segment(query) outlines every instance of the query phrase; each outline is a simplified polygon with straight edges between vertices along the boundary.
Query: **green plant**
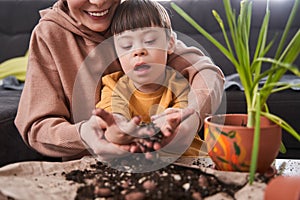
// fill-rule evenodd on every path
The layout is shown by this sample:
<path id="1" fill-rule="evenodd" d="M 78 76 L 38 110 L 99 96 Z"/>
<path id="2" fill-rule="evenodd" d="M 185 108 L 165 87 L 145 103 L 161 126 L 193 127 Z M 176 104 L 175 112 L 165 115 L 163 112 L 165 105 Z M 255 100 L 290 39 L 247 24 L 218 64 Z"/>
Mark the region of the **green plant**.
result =
<path id="1" fill-rule="evenodd" d="M 272 93 L 293 87 L 294 85 L 287 83 L 281 83 L 280 80 L 288 70 L 300 77 L 300 73 L 297 67 L 293 65 L 300 52 L 300 30 L 298 30 L 291 40 L 287 43 L 286 39 L 299 4 L 299 0 L 296 0 L 279 43 L 276 54 L 272 58 L 264 57 L 274 43 L 275 38 L 268 43 L 267 42 L 268 29 L 270 16 L 269 1 L 267 0 L 266 12 L 260 28 L 260 33 L 258 37 L 254 56 L 251 59 L 249 44 L 252 10 L 252 2 L 249 0 L 242 0 L 240 4 L 240 11 L 237 17 L 235 11 L 231 6 L 230 0 L 223 0 L 228 25 L 231 37 L 229 38 L 226 32 L 224 24 L 217 11 L 213 10 L 212 12 L 222 31 L 226 44 L 225 46 L 219 42 L 206 31 L 183 10 L 173 2 L 171 4 L 172 8 L 212 43 L 231 61 L 239 75 L 243 87 L 247 105 L 247 112 L 248 116 L 247 127 L 253 127 L 255 128 L 250 171 L 250 183 L 253 183 L 256 168 L 260 130 L 260 116 L 264 116 L 279 125 L 284 129 L 295 137 L 300 142 L 300 135 L 285 121 L 279 117 L 270 113 L 267 104 L 267 99 Z M 262 69 L 262 63 L 270 63 L 270 68 L 264 71 Z M 264 77 L 266 80 L 262 87 L 259 87 L 259 83 Z M 282 142 L 280 152 L 286 151 Z"/>

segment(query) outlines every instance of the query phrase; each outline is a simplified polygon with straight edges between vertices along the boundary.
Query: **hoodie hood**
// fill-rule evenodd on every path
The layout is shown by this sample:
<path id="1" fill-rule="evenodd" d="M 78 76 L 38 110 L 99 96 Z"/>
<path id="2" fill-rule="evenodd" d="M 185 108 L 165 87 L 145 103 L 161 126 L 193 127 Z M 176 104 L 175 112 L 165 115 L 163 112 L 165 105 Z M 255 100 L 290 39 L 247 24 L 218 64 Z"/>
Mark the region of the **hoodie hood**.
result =
<path id="1" fill-rule="evenodd" d="M 57 24 L 63 28 L 73 33 L 82 37 L 86 40 L 89 40 L 93 42 L 98 43 L 102 42 L 106 38 L 110 36 L 109 31 L 105 34 L 104 35 L 101 33 L 93 31 L 89 29 L 73 18 L 71 16 L 69 10 L 68 5 L 66 0 L 59 0 L 51 7 L 40 11 L 41 20 L 39 21 L 50 21 Z"/>

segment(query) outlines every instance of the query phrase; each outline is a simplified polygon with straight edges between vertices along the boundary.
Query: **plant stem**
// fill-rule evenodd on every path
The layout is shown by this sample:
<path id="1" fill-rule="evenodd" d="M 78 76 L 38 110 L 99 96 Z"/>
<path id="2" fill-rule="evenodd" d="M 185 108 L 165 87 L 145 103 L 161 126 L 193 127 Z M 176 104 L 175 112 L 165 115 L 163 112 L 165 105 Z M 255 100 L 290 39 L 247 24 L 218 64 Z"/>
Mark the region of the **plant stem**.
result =
<path id="1" fill-rule="evenodd" d="M 253 183 L 256 171 L 257 165 L 258 156 L 260 139 L 260 115 L 261 111 L 260 102 L 260 94 L 258 93 L 256 93 L 257 104 L 256 105 L 255 121 L 255 125 L 253 143 L 252 154 L 251 158 L 250 173 L 250 179 L 249 181 L 251 185 Z"/>

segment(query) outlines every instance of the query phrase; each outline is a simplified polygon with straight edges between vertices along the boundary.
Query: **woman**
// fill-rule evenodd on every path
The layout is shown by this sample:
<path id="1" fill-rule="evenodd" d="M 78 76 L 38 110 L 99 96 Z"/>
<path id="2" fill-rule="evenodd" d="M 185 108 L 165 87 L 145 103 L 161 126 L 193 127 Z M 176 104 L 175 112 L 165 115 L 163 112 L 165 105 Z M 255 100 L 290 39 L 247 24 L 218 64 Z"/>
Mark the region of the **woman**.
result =
<path id="1" fill-rule="evenodd" d="M 94 109 L 92 117 L 88 118 L 90 106 L 85 107 L 81 105 L 91 105 L 99 101 L 99 94 L 92 93 L 87 89 L 92 87 L 85 82 L 97 77 L 86 78 L 90 75 L 97 74 L 105 75 L 121 69 L 116 59 L 110 57 L 115 56 L 113 49 L 105 40 L 110 37 L 109 27 L 116 9 L 120 3 L 120 0 L 58 0 L 52 7 L 41 12 L 42 18 L 31 35 L 29 60 L 25 86 L 21 98 L 15 123 L 25 142 L 30 146 L 42 154 L 53 157 L 61 157 L 65 160 L 78 158 L 89 153 L 85 150 L 89 148 L 103 159 L 108 159 L 117 155 L 123 156 L 122 148 L 128 150 L 128 145 L 118 146 L 105 140 L 103 133 L 107 126 L 114 126 L 114 122 L 107 123 L 110 114 Z M 202 121 L 206 113 L 212 113 L 220 101 L 223 88 L 224 78 L 222 72 L 206 57 L 197 48 L 189 48 L 177 39 L 174 53 L 168 57 L 168 65 L 180 72 L 187 77 L 197 96 L 194 107 L 196 112 L 199 112 Z M 128 123 L 126 132 L 135 127 L 138 122 L 135 118 Z M 101 51 L 97 53 L 97 65 L 88 58 L 93 57 L 95 50 L 100 46 Z M 173 113 L 161 116 L 172 118 Z M 158 122 L 164 117 L 157 117 Z M 102 87 L 100 82 L 97 87 Z M 183 114 L 183 118 L 188 117 Z M 189 127 L 185 127 L 187 132 Z"/>

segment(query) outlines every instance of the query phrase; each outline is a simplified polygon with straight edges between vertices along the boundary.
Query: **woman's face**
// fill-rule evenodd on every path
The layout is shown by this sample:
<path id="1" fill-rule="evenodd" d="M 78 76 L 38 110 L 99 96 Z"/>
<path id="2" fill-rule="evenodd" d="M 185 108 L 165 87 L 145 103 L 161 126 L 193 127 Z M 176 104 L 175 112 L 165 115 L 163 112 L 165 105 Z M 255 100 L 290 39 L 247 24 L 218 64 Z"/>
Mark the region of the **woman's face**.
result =
<path id="1" fill-rule="evenodd" d="M 93 31 L 98 32 L 103 32 L 107 30 L 110 25 L 114 15 L 115 11 L 121 0 L 67 0 L 68 6 L 70 10 L 70 13 L 73 18 L 80 23 Z"/>

